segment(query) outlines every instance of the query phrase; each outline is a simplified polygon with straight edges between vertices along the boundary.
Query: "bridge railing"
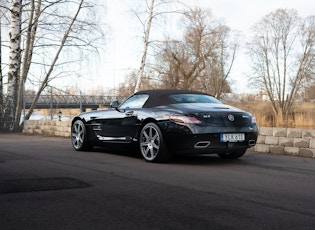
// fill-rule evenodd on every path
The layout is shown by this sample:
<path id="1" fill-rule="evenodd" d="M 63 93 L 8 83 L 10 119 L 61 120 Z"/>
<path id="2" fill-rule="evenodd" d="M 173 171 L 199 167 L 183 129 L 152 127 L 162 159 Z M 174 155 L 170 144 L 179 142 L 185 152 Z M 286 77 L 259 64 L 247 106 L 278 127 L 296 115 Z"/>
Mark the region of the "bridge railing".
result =
<path id="1" fill-rule="evenodd" d="M 109 106 L 111 102 L 117 100 L 121 102 L 124 98 L 125 97 L 115 96 L 108 96 L 110 95 L 102 96 L 80 95 L 41 95 L 38 100 L 37 103 L 36 108 L 47 108 L 51 107 L 52 104 L 54 108 L 80 108 L 78 107 L 82 106 L 85 108 L 93 108 L 103 106 Z M 27 108 L 31 106 L 32 103 L 35 99 L 35 95 L 25 95 L 24 98 L 25 107 Z"/>

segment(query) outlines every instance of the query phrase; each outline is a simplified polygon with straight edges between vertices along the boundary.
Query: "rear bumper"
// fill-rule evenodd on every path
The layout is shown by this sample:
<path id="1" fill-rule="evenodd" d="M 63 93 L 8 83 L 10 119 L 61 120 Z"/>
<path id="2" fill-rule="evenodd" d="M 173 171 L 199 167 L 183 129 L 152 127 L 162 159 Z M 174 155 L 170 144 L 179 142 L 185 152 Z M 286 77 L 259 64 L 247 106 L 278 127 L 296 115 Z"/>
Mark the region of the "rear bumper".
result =
<path id="1" fill-rule="evenodd" d="M 257 133 L 245 133 L 245 140 L 240 142 L 220 142 L 220 134 L 210 134 L 194 135 L 176 136 L 169 135 L 165 141 L 168 149 L 174 152 L 179 153 L 203 154 L 220 153 L 224 153 L 231 152 L 234 150 L 244 149 L 249 148 L 255 146 L 257 139 Z"/>
<path id="2" fill-rule="evenodd" d="M 200 134 L 192 133 L 188 127 L 183 127 L 179 129 L 165 129 L 163 133 L 164 133 L 164 140 L 168 149 L 173 152 L 187 154 L 202 154 L 221 153 L 225 153 L 232 152 L 236 150 L 245 149 L 255 146 L 257 140 L 258 134 L 258 130 L 257 126 L 253 127 L 214 127 L 211 131 L 213 133 L 204 133 L 200 129 Z M 237 142 L 222 142 L 219 135 L 223 133 L 245 133 L 245 140 Z M 209 132 L 209 128 L 207 131 Z"/>

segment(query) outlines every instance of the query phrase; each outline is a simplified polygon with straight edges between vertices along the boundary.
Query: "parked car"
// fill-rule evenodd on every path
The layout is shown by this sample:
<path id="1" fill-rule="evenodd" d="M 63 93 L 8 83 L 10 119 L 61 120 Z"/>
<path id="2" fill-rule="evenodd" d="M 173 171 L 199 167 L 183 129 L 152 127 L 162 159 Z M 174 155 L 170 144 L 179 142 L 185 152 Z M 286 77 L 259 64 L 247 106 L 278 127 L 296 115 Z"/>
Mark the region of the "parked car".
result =
<path id="1" fill-rule="evenodd" d="M 140 151 L 144 159 L 149 162 L 162 162 L 170 159 L 173 154 L 188 154 L 192 155 L 201 154 L 217 154 L 222 158 L 235 159 L 243 156 L 247 148 L 255 146 L 258 134 L 258 129 L 255 118 L 252 114 L 231 106 L 224 104 L 212 96 L 202 92 L 186 90 L 146 90 L 137 92 L 128 98 L 121 104 L 117 101 L 111 103 L 111 109 L 100 110 L 82 113 L 76 116 L 72 121 L 71 136 L 72 144 L 75 150 L 82 151 L 91 149 L 94 146 L 99 146 L 113 144 L 117 144 L 125 146 L 129 149 L 130 144 L 135 144 Z"/>

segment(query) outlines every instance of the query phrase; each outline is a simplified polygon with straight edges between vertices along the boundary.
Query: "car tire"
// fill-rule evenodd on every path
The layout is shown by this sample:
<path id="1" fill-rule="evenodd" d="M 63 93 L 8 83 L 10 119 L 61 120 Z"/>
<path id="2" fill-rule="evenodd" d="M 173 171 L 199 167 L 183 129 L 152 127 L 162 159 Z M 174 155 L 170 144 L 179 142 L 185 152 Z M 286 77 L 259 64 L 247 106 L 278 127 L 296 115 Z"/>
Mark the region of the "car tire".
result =
<path id="1" fill-rule="evenodd" d="M 223 159 L 237 159 L 241 157 L 245 154 L 246 150 L 247 149 L 239 149 L 241 150 L 236 150 L 230 153 L 219 153 L 218 156 Z"/>
<path id="2" fill-rule="evenodd" d="M 89 142 L 88 139 L 86 128 L 84 122 L 81 120 L 76 120 L 73 124 L 71 128 L 71 141 L 73 146 L 75 150 L 79 151 L 90 150 L 92 147 Z"/>
<path id="3" fill-rule="evenodd" d="M 169 160 L 170 159 L 170 155 L 165 146 L 164 140 L 160 129 L 155 123 L 147 123 L 142 129 L 140 133 L 139 142 L 140 151 L 144 159 L 148 162 L 165 162 Z"/>

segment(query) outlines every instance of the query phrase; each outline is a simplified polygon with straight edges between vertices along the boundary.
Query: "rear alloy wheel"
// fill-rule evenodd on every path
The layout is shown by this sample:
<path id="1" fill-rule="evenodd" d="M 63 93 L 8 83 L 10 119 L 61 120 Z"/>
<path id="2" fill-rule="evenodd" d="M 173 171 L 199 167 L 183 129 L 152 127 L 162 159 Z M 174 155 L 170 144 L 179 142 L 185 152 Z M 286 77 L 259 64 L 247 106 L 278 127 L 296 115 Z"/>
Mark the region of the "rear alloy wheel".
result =
<path id="1" fill-rule="evenodd" d="M 245 149 L 235 150 L 233 152 L 229 153 L 219 153 L 218 156 L 223 159 L 237 159 L 241 157 L 245 154 L 246 150 L 246 147 Z"/>
<path id="2" fill-rule="evenodd" d="M 140 135 L 139 141 L 141 153 L 144 159 L 149 162 L 163 162 L 169 160 L 170 156 L 165 146 L 162 134 L 160 128 L 154 123 L 147 123 L 142 129 Z"/>
<path id="3" fill-rule="evenodd" d="M 71 128 L 71 138 L 72 144 L 75 150 L 80 151 L 88 150 L 91 149 L 91 145 L 89 144 L 86 130 L 85 125 L 82 120 L 76 120 L 73 124 Z"/>

